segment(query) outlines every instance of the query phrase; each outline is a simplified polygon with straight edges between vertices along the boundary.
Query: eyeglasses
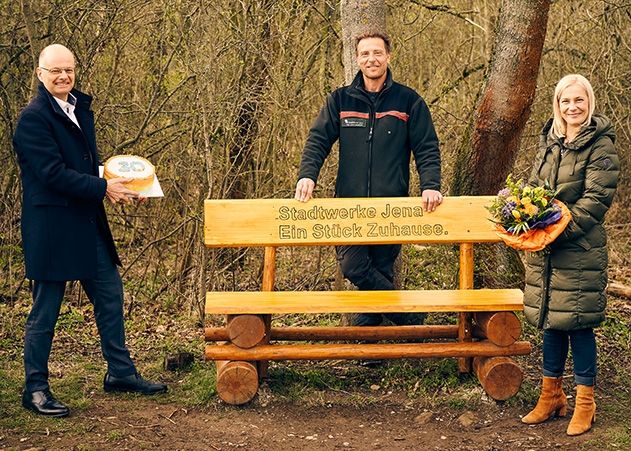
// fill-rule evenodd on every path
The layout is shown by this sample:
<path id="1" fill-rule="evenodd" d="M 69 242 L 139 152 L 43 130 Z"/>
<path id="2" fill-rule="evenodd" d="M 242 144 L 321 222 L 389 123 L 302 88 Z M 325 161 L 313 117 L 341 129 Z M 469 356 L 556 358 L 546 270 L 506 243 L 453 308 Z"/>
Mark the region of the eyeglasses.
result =
<path id="1" fill-rule="evenodd" d="M 53 75 L 60 75 L 64 72 L 69 75 L 70 75 L 74 74 L 75 70 L 74 68 L 53 68 L 49 69 L 44 67 L 39 66 L 41 67 L 39 68 L 45 70 Z"/>

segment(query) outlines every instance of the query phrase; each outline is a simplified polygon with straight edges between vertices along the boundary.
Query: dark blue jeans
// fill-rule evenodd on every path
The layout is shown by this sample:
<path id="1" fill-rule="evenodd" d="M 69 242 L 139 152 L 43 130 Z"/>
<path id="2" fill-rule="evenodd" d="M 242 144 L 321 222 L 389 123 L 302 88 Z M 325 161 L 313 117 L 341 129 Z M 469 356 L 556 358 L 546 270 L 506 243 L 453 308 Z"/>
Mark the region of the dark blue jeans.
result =
<path id="1" fill-rule="evenodd" d="M 571 347 L 573 360 L 574 374 L 576 384 L 592 386 L 595 382 L 597 367 L 596 355 L 597 351 L 595 337 L 593 329 L 589 328 L 571 331 L 566 331 L 551 329 L 544 330 L 543 337 L 543 375 L 547 377 L 561 377 L 563 374 L 568 353 L 569 344 Z"/>
<path id="2" fill-rule="evenodd" d="M 402 246 L 395 243 L 395 245 L 364 245 L 336 246 L 337 257 L 343 274 L 349 280 L 360 290 L 394 290 L 394 264 Z M 415 313 L 356 313 L 351 315 L 351 324 L 355 326 L 375 326 L 381 324 L 384 317 L 398 325 L 407 325 L 420 324 L 424 322 L 425 314 Z"/>
<path id="3" fill-rule="evenodd" d="M 108 364 L 108 370 L 113 376 L 122 377 L 134 374 L 136 370 L 125 343 L 123 312 L 123 286 L 118 270 L 111 257 L 103 240 L 99 237 L 97 241 L 97 275 L 95 279 L 79 281 L 94 306 L 95 318 L 101 341 L 101 350 Z M 48 362 L 53 340 L 55 325 L 57 321 L 65 291 L 66 281 L 33 281 L 33 305 L 26 324 L 24 352 L 25 378 L 25 390 L 30 392 L 48 389 Z"/>

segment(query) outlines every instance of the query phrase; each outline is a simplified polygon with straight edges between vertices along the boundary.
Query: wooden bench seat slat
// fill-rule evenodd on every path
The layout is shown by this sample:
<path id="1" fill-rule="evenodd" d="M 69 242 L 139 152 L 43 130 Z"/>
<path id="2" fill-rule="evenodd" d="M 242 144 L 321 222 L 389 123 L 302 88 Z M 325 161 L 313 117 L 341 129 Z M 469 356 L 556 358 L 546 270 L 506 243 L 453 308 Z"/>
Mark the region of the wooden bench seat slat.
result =
<path id="1" fill-rule="evenodd" d="M 523 311 L 523 292 L 519 289 L 480 289 L 478 290 L 419 290 L 397 291 L 334 291 L 304 292 L 300 291 L 268 292 L 207 292 L 205 314 L 235 314 L 346 313 L 448 312 Z"/>

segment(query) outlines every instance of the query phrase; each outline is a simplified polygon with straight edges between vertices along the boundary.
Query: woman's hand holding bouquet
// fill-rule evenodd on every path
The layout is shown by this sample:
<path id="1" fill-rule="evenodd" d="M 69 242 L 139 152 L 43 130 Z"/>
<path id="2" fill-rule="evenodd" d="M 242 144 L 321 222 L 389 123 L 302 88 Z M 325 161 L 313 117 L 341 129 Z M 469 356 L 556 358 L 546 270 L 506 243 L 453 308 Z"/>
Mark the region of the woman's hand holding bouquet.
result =
<path id="1" fill-rule="evenodd" d="M 556 193 L 549 186 L 533 188 L 524 184 L 521 180 L 514 182 L 509 174 L 506 183 L 506 187 L 499 191 L 497 197 L 488 209 L 492 215 L 491 220 L 495 224 L 498 235 L 507 245 L 516 249 L 534 252 L 542 250 L 559 236 L 571 219 L 571 214 L 563 203 L 555 199 Z"/>

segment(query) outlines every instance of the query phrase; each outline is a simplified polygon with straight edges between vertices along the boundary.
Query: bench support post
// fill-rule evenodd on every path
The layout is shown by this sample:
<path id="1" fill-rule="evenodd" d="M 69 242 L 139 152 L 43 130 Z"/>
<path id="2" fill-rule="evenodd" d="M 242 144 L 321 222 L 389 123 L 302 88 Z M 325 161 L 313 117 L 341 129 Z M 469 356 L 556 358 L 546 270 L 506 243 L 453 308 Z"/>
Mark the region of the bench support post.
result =
<path id="1" fill-rule="evenodd" d="M 473 243 L 460 243 L 460 258 L 459 289 L 473 289 L 473 271 L 474 267 L 473 250 Z M 458 342 L 472 342 L 472 323 L 471 314 L 467 313 L 459 313 L 458 326 L 459 324 L 458 337 Z M 460 373 L 470 373 L 472 368 L 470 358 L 458 358 L 458 368 Z"/>
<path id="2" fill-rule="evenodd" d="M 261 291 L 274 291 L 276 268 L 276 247 L 266 246 L 264 253 L 264 258 L 263 273 Z M 262 344 L 269 344 L 271 337 L 271 326 L 272 316 L 268 314 L 262 316 L 265 326 L 265 336 L 261 343 Z M 257 361 L 259 378 L 262 380 L 268 378 L 268 361 Z"/>

